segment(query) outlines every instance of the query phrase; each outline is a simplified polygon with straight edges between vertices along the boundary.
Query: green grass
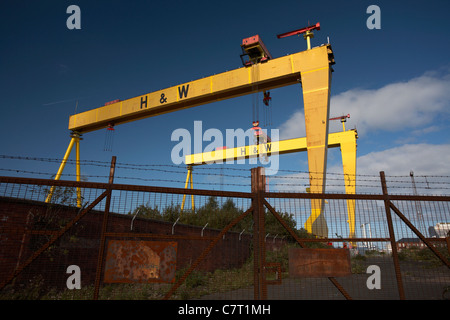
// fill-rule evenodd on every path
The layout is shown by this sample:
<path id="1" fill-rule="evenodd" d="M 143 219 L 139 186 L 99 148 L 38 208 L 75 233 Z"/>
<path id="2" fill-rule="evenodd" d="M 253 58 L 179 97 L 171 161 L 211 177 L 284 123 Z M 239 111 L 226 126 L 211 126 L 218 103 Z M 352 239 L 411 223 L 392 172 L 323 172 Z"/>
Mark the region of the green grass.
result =
<path id="1" fill-rule="evenodd" d="M 204 295 L 247 287 L 253 285 L 253 262 L 250 260 L 240 268 L 225 270 L 216 270 L 213 272 L 209 272 L 194 270 L 185 280 L 182 284 L 175 292 L 171 299 L 187 299 L 198 298 Z M 84 286 L 80 289 L 71 290 L 67 289 L 59 291 L 52 289 L 49 290 L 45 288 L 43 279 L 35 279 L 27 286 L 10 286 L 1 291 L 0 296 L 0 300 L 89 300 L 93 299 L 94 293 L 94 285 Z M 152 283 L 145 284 L 135 283 L 126 284 L 124 283 L 118 283 L 116 284 L 106 284 L 102 286 L 99 291 L 99 300 L 158 300 L 163 298 L 174 284 Z M 188 266 L 176 272 L 176 281 L 185 273 L 189 266 Z"/>
<path id="2" fill-rule="evenodd" d="M 226 270 L 218 269 L 213 272 L 194 271 L 188 276 L 184 282 L 178 289 L 174 295 L 173 299 L 187 299 L 198 298 L 204 295 L 215 293 L 224 292 L 241 288 L 244 288 L 253 285 L 253 261 L 249 259 L 241 268 L 229 269 Z M 185 273 L 186 268 L 176 273 L 180 276 Z"/>
<path id="3" fill-rule="evenodd" d="M 398 256 L 401 261 L 415 261 L 426 262 L 428 267 L 435 267 L 443 265 L 443 263 L 432 251 L 432 250 L 427 247 L 425 248 L 421 248 L 413 246 L 414 247 L 405 248 L 399 251 Z M 435 249 L 443 256 L 448 260 L 450 256 L 446 246 L 435 246 Z"/>

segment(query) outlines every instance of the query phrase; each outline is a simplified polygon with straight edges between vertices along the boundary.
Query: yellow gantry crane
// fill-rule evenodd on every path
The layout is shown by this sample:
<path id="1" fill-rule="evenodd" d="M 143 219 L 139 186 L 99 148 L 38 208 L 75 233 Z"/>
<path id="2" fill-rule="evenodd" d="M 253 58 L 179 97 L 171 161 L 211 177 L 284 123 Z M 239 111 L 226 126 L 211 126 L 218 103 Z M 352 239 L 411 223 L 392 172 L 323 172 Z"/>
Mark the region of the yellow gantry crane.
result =
<path id="1" fill-rule="evenodd" d="M 185 188 L 189 186 L 193 190 L 193 169 L 195 166 L 215 163 L 221 163 L 259 157 L 260 155 L 267 156 L 278 155 L 308 151 L 306 137 L 296 138 L 238 147 L 234 148 L 222 148 L 218 150 L 207 152 L 188 155 L 184 159 L 187 166 L 187 174 Z M 329 120 L 341 119 L 343 130 L 342 132 L 330 133 L 328 137 L 328 148 L 333 148 L 340 147 L 345 184 L 345 192 L 348 194 L 355 194 L 356 190 L 356 156 L 358 135 L 355 129 L 345 131 L 345 120 L 349 115 L 341 117 L 333 118 Z M 347 210 L 349 230 L 349 238 L 355 237 L 355 200 L 349 199 L 347 202 Z M 311 214 L 304 226 L 308 232 L 316 234 L 317 230 L 313 228 L 315 220 L 315 216 Z M 323 233 L 328 232 L 327 226 L 324 220 L 321 226 Z M 181 207 L 182 212 L 184 210 L 186 195 L 184 195 Z M 191 194 L 191 207 L 194 211 L 194 196 Z"/>
<path id="2" fill-rule="evenodd" d="M 308 167 L 310 174 L 310 193 L 324 193 L 327 161 L 327 150 L 329 143 L 328 125 L 329 113 L 330 86 L 333 71 L 332 67 L 335 63 L 333 51 L 330 43 L 311 48 L 310 41 L 314 29 L 319 30 L 320 24 L 290 32 L 294 35 L 303 33 L 308 42 L 307 50 L 277 58 L 273 58 L 266 49 L 259 36 L 244 39 L 242 44 L 243 54 L 249 56 L 250 61 L 246 62 L 243 67 L 131 98 L 124 100 L 115 100 L 104 106 L 70 116 L 68 129 L 72 132 L 71 140 L 55 179 L 59 179 L 70 154 L 74 144 L 77 146 L 77 181 L 80 181 L 79 142 L 83 134 L 97 130 L 108 128 L 125 123 L 197 106 L 254 93 L 262 92 L 281 87 L 301 84 L 304 106 L 306 136 L 302 143 L 308 154 Z M 327 236 L 326 222 L 322 216 L 324 201 L 313 199 L 311 203 L 312 211 L 309 223 L 311 232 L 319 236 Z M 47 203 L 52 199 L 53 189 L 47 197 Z M 300 145 L 301 141 L 294 139 L 291 143 Z M 77 192 L 79 206 L 81 206 L 81 195 Z"/>

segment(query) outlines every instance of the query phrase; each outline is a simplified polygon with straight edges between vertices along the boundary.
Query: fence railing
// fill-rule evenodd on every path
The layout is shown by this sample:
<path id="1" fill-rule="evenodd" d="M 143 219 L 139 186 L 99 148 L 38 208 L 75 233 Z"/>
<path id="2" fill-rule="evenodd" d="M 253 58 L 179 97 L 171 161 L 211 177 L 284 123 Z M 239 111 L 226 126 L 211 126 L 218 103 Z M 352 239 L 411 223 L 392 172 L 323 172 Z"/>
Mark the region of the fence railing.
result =
<path id="1" fill-rule="evenodd" d="M 241 192 L 157 187 L 114 183 L 114 169 L 112 165 L 109 183 L 82 182 L 10 177 L 0 177 L 0 295 L 2 299 L 75 299 L 188 299 L 192 298 L 225 299 L 439 299 L 447 297 L 450 284 L 449 257 L 449 236 L 436 228 L 450 222 L 449 196 L 392 195 L 388 193 L 384 173 L 380 174 L 380 194 L 324 194 L 267 192 L 263 168 L 253 168 L 251 176 L 251 192 Z M 322 214 L 328 229 L 328 237 L 318 237 L 305 231 L 304 226 L 311 214 L 311 201 L 315 199 L 326 199 Z M 184 195 L 193 195 L 195 199 L 195 212 L 180 207 Z M 350 232 L 348 209 L 350 199 L 355 211 L 354 231 Z M 77 207 L 76 188 L 83 189 L 83 206 Z M 306 262 L 316 265 L 313 275 L 302 269 Z M 51 203 L 44 202 L 52 185 L 55 192 Z M 331 250 L 324 262 L 313 256 Z M 326 273 L 320 267 L 329 267 Z M 433 235 L 430 230 L 439 231 Z"/>

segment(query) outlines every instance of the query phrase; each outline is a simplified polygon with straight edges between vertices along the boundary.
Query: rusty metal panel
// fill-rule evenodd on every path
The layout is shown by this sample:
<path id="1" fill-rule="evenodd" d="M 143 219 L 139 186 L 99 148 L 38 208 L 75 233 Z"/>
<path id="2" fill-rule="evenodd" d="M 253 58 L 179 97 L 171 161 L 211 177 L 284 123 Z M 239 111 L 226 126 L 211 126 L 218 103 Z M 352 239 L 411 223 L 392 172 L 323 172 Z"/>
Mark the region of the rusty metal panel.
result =
<path id="1" fill-rule="evenodd" d="M 174 282 L 175 278 L 177 250 L 177 242 L 157 241 L 114 240 L 109 240 L 108 244 L 105 267 L 104 280 L 105 283 L 152 283 L 157 282 L 170 283 Z"/>
<path id="2" fill-rule="evenodd" d="M 351 270 L 349 250 L 347 249 L 320 249 L 298 248 L 290 248 L 288 253 L 289 255 L 289 275 L 293 277 L 338 277 L 351 275 Z"/>

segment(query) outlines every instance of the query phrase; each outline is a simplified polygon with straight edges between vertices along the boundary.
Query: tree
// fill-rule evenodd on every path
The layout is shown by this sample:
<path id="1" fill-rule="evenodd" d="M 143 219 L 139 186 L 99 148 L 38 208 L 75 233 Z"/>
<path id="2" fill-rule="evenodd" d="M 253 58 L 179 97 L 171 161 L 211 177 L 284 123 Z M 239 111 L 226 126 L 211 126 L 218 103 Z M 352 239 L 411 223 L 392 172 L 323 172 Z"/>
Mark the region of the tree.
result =
<path id="1" fill-rule="evenodd" d="M 162 220 L 162 216 L 157 206 L 153 208 L 150 207 L 145 205 L 140 205 L 140 206 L 136 208 L 133 212 L 132 214 L 131 212 L 128 214 L 135 216 L 150 219 Z"/>
<path id="2" fill-rule="evenodd" d="M 153 207 L 146 205 L 141 205 L 128 214 L 146 218 L 174 222 L 179 219 L 178 223 L 203 227 L 207 224 L 207 228 L 222 229 L 232 221 L 241 215 L 244 211 L 236 206 L 235 202 L 230 198 L 226 199 L 221 206 L 216 196 L 210 196 L 203 206 L 198 207 L 196 211 L 187 210 L 182 212 L 179 204 L 172 204 L 161 210 L 157 206 Z M 269 211 L 265 211 L 265 225 L 266 233 L 270 233 L 271 236 L 291 236 L 289 232 Z M 277 212 L 287 226 L 296 233 L 299 238 L 315 238 L 303 228 L 297 229 L 297 223 L 293 214 L 286 212 Z M 241 220 L 229 230 L 237 232 L 245 231 L 251 233 L 253 230 L 253 215 L 249 214 Z M 316 247 L 318 243 L 310 242 L 308 246 Z"/>

